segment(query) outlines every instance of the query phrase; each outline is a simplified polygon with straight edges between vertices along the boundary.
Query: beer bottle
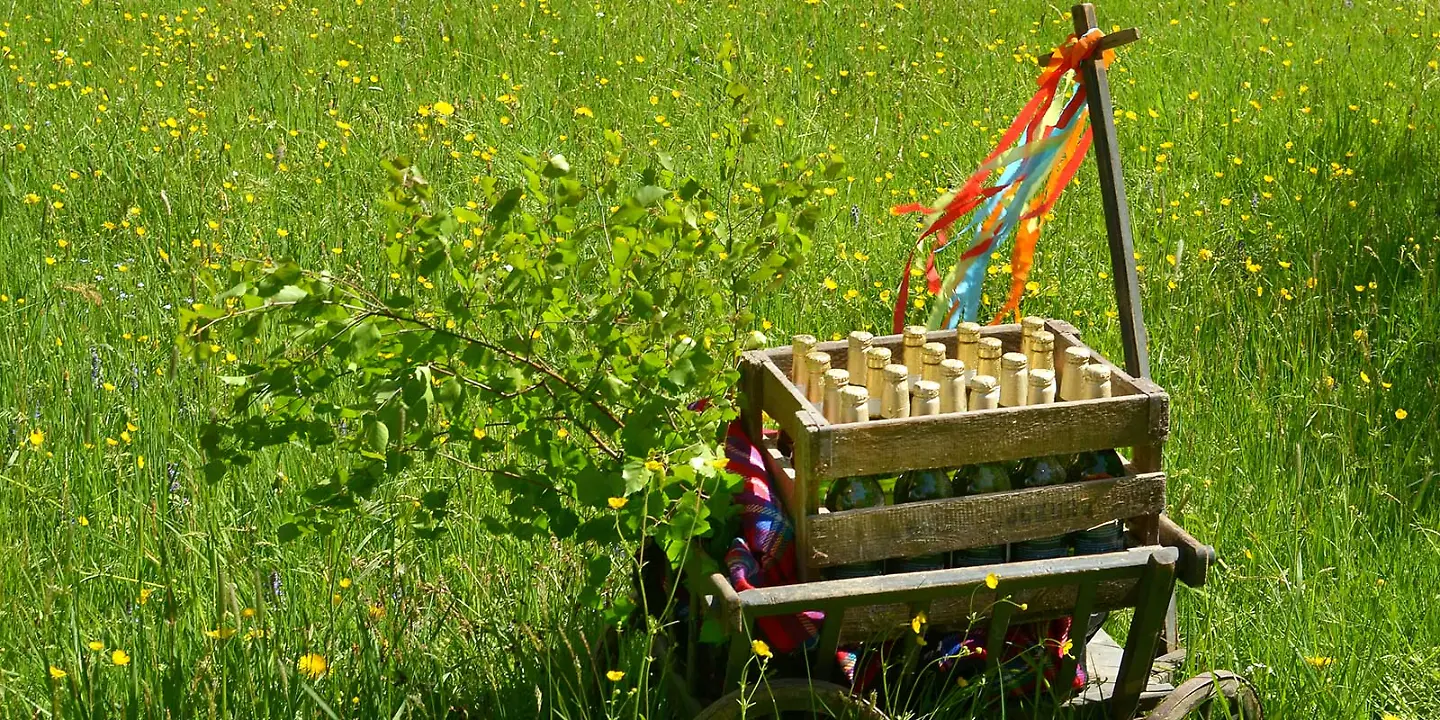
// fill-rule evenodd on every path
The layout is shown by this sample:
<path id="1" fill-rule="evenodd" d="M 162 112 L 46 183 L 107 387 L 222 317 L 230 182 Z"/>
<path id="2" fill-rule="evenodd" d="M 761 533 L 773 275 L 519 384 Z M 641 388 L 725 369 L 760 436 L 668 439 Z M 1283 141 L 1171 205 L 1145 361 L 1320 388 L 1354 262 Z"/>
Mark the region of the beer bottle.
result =
<path id="1" fill-rule="evenodd" d="M 967 496 L 1006 491 L 1011 490 L 1011 482 L 1005 466 L 1000 463 L 988 463 L 962 467 L 955 474 L 952 484 L 957 494 Z M 964 567 L 1002 563 L 1006 560 L 1007 550 L 1006 545 L 997 545 L 971 548 L 956 551 L 952 556 L 952 561 L 955 566 Z M 985 376 L 977 376 L 977 381 Z"/>
<path id="2" fill-rule="evenodd" d="M 909 470 L 898 478 L 894 487 L 895 504 L 941 499 L 953 496 L 953 488 L 949 471 L 941 469 Z M 912 412 L 912 417 L 933 415 L 938 413 L 940 387 L 935 383 L 921 379 L 917 384 Z M 933 554 L 925 556 L 901 559 L 893 564 L 897 572 L 910 572 L 941 569 L 945 566 L 945 554 Z"/>
<path id="3" fill-rule="evenodd" d="M 865 386 L 868 392 L 868 410 L 870 418 L 881 418 L 882 401 L 885 387 L 884 368 L 890 363 L 891 353 L 888 348 L 880 347 L 872 347 L 865 352 L 866 364 Z"/>
<path id="4" fill-rule="evenodd" d="M 1026 358 L 1022 353 L 1004 353 L 1000 361 L 1000 406 L 1005 407 L 1020 407 L 1026 404 L 1028 368 Z"/>
<path id="5" fill-rule="evenodd" d="M 917 325 L 913 325 L 904 327 L 902 336 L 903 348 L 900 362 L 910 371 L 907 379 L 909 387 L 913 388 L 915 383 L 921 378 L 921 372 L 923 365 L 923 347 L 926 342 L 926 327 Z"/>
<path id="6" fill-rule="evenodd" d="M 957 351 L 956 358 L 962 362 L 966 369 L 965 382 L 968 386 L 969 381 L 978 373 L 979 359 L 980 326 L 974 322 L 963 322 L 958 325 L 956 332 Z"/>
<path id="7" fill-rule="evenodd" d="M 1046 456 L 1025 458 L 1011 479 L 1014 486 L 1029 488 L 1063 484 L 1068 478 L 1066 467 L 1058 458 Z M 1015 543 L 1014 550 L 1014 560 L 1033 560 L 1060 557 L 1070 554 L 1066 536 L 1056 536 Z M 1030 397 L 1042 403 L 1054 401 L 1054 372 L 1042 370 L 1029 377 L 1027 381 L 1030 386 Z"/>
<path id="8" fill-rule="evenodd" d="M 1074 481 L 1092 480 L 1125 476 L 1126 471 L 1120 458 L 1114 449 L 1079 453 L 1070 470 L 1070 478 Z M 1113 520 L 1089 529 L 1075 533 L 1073 540 L 1076 554 L 1094 554 L 1117 551 L 1125 549 L 1123 526 L 1120 520 Z M 1084 399 L 1110 398 L 1112 391 L 1110 381 L 1111 371 L 1109 367 L 1101 364 L 1086 365 L 1080 373 L 1083 379 Z"/>
<path id="9" fill-rule="evenodd" d="M 871 507 L 884 506 L 884 491 L 880 485 L 878 476 L 858 476 L 838 479 L 832 483 L 826 498 L 826 508 L 833 512 Z M 863 387 L 849 386 L 841 391 L 842 397 L 840 423 L 864 422 L 868 420 L 868 393 Z M 828 571 L 828 576 L 835 579 L 844 578 L 877 576 L 883 572 L 883 563 L 877 561 L 836 567 Z"/>
<path id="10" fill-rule="evenodd" d="M 850 374 L 844 369 L 831 369 L 824 374 L 824 391 L 823 414 L 827 421 L 834 424 L 839 422 L 842 401 L 841 390 L 848 386 Z"/>
<path id="11" fill-rule="evenodd" d="M 866 352 L 872 347 L 873 335 L 865 331 L 857 330 L 851 332 L 848 337 L 847 365 L 850 381 L 857 385 L 864 385 L 866 381 Z"/>
<path id="12" fill-rule="evenodd" d="M 806 385 L 808 378 L 808 369 L 806 359 L 809 354 L 814 351 L 817 343 L 816 339 L 813 335 L 805 334 L 797 334 L 792 337 L 792 345 L 790 379 L 802 396 L 807 396 Z"/>
<path id="13" fill-rule="evenodd" d="M 1081 370 L 1090 362 L 1090 350 L 1079 345 L 1067 347 L 1064 353 L 1064 363 L 1060 371 L 1059 384 L 1059 399 L 1063 401 L 1073 401 L 1083 399 Z"/>
<path id="14" fill-rule="evenodd" d="M 906 418 L 910 416 L 911 407 L 908 383 L 909 372 L 905 365 L 893 363 L 884 367 L 884 393 L 882 401 L 881 414 L 883 418 L 888 419 Z"/>
<path id="15" fill-rule="evenodd" d="M 963 412 L 967 410 L 967 399 L 965 381 L 966 367 L 962 361 L 955 359 L 944 359 L 940 365 L 940 413 L 947 413 Z"/>

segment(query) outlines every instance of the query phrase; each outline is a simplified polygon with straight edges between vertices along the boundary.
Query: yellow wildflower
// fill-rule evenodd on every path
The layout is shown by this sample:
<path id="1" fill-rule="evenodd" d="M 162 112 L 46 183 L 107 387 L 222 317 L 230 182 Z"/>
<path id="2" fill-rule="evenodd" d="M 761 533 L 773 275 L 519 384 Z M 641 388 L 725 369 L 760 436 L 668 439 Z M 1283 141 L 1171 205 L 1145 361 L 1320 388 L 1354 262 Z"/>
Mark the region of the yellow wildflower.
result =
<path id="1" fill-rule="evenodd" d="M 327 661 L 322 655 L 315 653 L 307 653 L 299 658 L 297 662 L 297 668 L 300 673 L 312 679 L 318 679 L 326 674 L 328 667 Z"/>
<path id="2" fill-rule="evenodd" d="M 114 665 L 119 666 L 125 666 L 129 664 L 131 660 L 131 656 L 122 649 L 116 649 L 111 654 L 111 660 Z"/>
<path id="3" fill-rule="evenodd" d="M 762 640 L 752 640 L 752 650 L 755 655 L 763 659 L 771 658 L 773 655 L 767 643 Z"/>

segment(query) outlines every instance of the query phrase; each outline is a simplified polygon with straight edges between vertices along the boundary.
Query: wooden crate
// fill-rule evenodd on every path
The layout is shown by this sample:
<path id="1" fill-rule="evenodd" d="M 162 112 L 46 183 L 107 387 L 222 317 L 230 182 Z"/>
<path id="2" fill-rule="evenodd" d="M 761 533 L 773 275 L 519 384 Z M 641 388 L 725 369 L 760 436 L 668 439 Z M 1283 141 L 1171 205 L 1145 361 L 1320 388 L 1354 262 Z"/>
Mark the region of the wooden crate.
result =
<path id="1" fill-rule="evenodd" d="M 789 380 L 790 348 L 747 352 L 742 361 L 741 414 L 751 438 L 759 436 L 767 415 L 790 437 L 794 449 L 789 462 L 772 446 L 767 457 L 786 511 L 795 518 L 801 581 L 819 579 L 822 568 L 899 557 L 906 557 L 1055 536 L 1116 519 L 1124 519 L 1136 545 L 1157 544 L 1159 516 L 1165 509 L 1165 479 L 1161 470 L 1161 449 L 1169 430 L 1168 395 L 1152 381 L 1132 376 L 1092 350 L 1093 361 L 1111 366 L 1114 397 L 914 418 L 834 425 L 827 422 Z M 1114 448 L 1130 448 L 1132 476 L 834 513 L 824 510 L 818 491 L 823 484 L 843 477 L 897 473 L 914 469 L 941 468 Z M 1055 336 L 1057 358 L 1071 345 L 1084 346 L 1072 325 L 1051 319 L 1046 326 Z M 1020 349 L 1021 327 L 1015 324 L 984 327 L 981 335 L 1000 339 L 1007 352 Z M 830 354 L 833 367 L 846 366 L 847 342 L 820 343 L 816 349 Z M 944 343 L 954 357 L 955 331 L 929 332 L 927 341 Z M 899 354 L 901 335 L 876 337 L 873 343 Z"/>

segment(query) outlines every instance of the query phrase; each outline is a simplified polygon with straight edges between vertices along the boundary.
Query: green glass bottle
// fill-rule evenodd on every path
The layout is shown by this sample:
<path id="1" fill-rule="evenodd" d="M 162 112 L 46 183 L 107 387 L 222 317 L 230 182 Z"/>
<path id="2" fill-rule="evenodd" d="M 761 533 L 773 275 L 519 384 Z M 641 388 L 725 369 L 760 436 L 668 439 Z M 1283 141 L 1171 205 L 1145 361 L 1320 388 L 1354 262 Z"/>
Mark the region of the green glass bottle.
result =
<path id="1" fill-rule="evenodd" d="M 952 483 L 958 494 L 968 496 L 1007 491 L 1012 488 L 1010 475 L 1004 463 L 987 463 L 960 468 L 955 474 Z M 954 566 L 965 567 L 1002 563 L 1006 560 L 1006 545 L 996 545 L 964 549 L 955 552 L 952 559 Z"/>
<path id="2" fill-rule="evenodd" d="M 1079 453 L 1070 467 L 1071 481 L 1082 481 L 1121 477 L 1127 473 L 1117 451 L 1111 449 Z M 1094 527 L 1073 533 L 1073 544 L 1077 555 L 1097 554 L 1125 550 L 1124 528 L 1120 520 L 1111 520 Z M 1107 365 L 1091 364 L 1080 368 L 1080 394 L 1082 399 L 1099 399 L 1112 397 L 1111 372 Z"/>
<path id="3" fill-rule="evenodd" d="M 910 471 L 900 476 L 894 488 L 895 504 L 943 499 L 953 496 L 953 488 L 948 471 L 935 469 Z M 895 572 L 912 572 L 943 569 L 947 563 L 944 554 L 933 554 L 919 557 L 899 559 L 895 564 Z"/>
<path id="4" fill-rule="evenodd" d="M 1017 486 L 1031 488 L 1063 484 L 1070 479 L 1064 459 L 1050 456 L 1030 457 L 1023 461 L 1012 478 L 1012 483 Z M 1062 557 L 1069 554 L 1069 543 L 1064 535 L 1047 538 L 1042 538 L 1016 543 L 1014 549 L 1014 559 L 1022 561 Z M 1053 403 L 1055 396 L 1054 371 L 1042 368 L 1027 377 L 1028 393 L 1026 405 L 1040 405 Z"/>
<path id="5" fill-rule="evenodd" d="M 883 506 L 885 502 L 884 490 L 879 483 L 883 476 L 872 475 L 842 478 L 833 482 L 826 496 L 825 505 L 832 512 Z M 868 394 L 864 387 L 848 386 L 842 390 L 842 402 L 840 410 L 840 423 L 865 422 L 869 420 L 868 409 Z M 883 573 L 883 563 L 878 561 L 836 567 L 829 570 L 826 575 L 832 579 L 878 576 Z"/>

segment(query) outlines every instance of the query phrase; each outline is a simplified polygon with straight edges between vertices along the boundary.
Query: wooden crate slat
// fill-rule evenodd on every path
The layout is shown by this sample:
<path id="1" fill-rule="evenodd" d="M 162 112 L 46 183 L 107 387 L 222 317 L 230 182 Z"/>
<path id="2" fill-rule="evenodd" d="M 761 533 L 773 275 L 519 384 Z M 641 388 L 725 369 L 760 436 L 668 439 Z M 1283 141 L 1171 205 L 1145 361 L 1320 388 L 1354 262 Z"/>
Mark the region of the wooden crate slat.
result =
<path id="1" fill-rule="evenodd" d="M 1076 603 L 1076 585 L 1051 585 L 1043 587 L 1018 589 L 1012 592 L 1002 586 L 998 592 L 983 590 L 972 595 L 951 596 L 933 602 L 927 615 L 931 629 L 938 631 L 964 631 L 974 625 L 982 624 L 998 605 L 999 598 L 1009 598 L 1002 605 L 1010 605 L 1012 611 L 1008 619 L 1011 625 L 1070 616 Z M 885 638 L 901 637 L 911 631 L 907 605 L 898 603 L 851 608 L 846 614 L 840 637 L 842 643 L 870 642 Z M 1138 577 L 1128 577 L 1098 582 L 1093 607 L 1095 611 L 1110 611 L 1134 607 L 1138 598 Z"/>
<path id="2" fill-rule="evenodd" d="M 746 619 L 804 611 L 892 603 L 911 603 L 956 595 L 983 594 L 987 574 L 996 574 L 1002 584 L 999 591 L 1008 592 L 1059 584 L 1074 584 L 1082 579 L 1098 581 L 1137 577 L 1152 557 L 1161 562 L 1175 562 L 1179 553 L 1174 547 L 1145 546 L 1112 553 L 1009 563 L 1001 565 L 959 568 L 861 578 L 807 582 L 790 585 L 752 589 L 737 593 Z"/>
<path id="3" fill-rule="evenodd" d="M 825 426 L 818 431 L 813 479 L 820 480 L 877 474 L 892 474 L 911 469 L 941 468 L 1030 457 L 1143 445 L 1164 439 L 1154 437 L 1159 429 L 1151 425 L 1149 397 L 1139 395 L 1122 397 L 911 418 Z"/>
<path id="4" fill-rule="evenodd" d="M 1165 477 L 1161 472 L 1140 475 L 921 502 L 814 515 L 809 518 L 812 566 L 827 567 L 901 557 L 907 557 L 1049 537 L 1093 527 L 1107 521 L 1163 512 L 1165 505 Z"/>
<path id="5" fill-rule="evenodd" d="M 814 409 L 789 379 L 787 372 L 778 366 L 769 358 L 765 358 L 762 363 L 763 368 L 761 388 L 763 403 L 763 409 L 791 438 L 798 438 L 801 432 L 799 423 L 796 418 L 796 413 L 802 411 L 810 412 Z M 824 420 L 816 413 L 812 413 L 820 424 L 824 424 Z"/>

